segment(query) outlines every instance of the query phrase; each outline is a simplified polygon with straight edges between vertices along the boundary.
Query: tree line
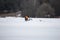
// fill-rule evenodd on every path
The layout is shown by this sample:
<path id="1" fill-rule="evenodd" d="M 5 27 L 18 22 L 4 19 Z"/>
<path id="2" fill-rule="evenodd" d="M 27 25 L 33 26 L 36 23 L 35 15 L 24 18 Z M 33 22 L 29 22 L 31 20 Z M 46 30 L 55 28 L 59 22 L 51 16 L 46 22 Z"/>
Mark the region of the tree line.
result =
<path id="1" fill-rule="evenodd" d="M 4 12 L 2 11 L 7 10 L 9 12 L 13 12 L 22 11 L 21 15 L 23 16 L 23 17 L 27 15 L 31 17 L 50 17 L 59 16 L 60 14 L 60 10 L 59 12 L 60 8 L 60 0 L 0 0 L 0 12 Z"/>

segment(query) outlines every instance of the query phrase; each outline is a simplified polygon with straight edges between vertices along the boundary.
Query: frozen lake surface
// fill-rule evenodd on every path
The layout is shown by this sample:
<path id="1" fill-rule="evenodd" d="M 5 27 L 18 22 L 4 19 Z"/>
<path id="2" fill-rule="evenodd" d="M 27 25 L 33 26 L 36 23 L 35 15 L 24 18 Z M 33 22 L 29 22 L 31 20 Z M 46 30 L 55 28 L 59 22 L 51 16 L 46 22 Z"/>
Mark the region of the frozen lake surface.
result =
<path id="1" fill-rule="evenodd" d="M 33 19 L 29 21 L 25 21 L 24 18 L 16 17 L 18 18 L 14 17 L 7 17 L 5 18 L 0 18 L 0 40 L 60 40 L 60 18 L 31 18 L 29 19 Z"/>

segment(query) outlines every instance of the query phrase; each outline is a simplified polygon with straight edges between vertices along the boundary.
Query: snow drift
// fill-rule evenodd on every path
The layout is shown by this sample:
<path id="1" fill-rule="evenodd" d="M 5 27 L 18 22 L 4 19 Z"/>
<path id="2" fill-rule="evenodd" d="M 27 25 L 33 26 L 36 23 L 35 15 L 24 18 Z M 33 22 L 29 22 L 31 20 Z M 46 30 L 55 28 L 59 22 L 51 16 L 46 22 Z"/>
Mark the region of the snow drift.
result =
<path id="1" fill-rule="evenodd" d="M 14 17 L 7 17 L 5 18 L 0 18 L 0 40 L 60 40 L 60 18 L 31 18 L 29 19 L 33 19 L 29 21 L 25 21 L 24 18 L 16 17 L 18 18 Z"/>

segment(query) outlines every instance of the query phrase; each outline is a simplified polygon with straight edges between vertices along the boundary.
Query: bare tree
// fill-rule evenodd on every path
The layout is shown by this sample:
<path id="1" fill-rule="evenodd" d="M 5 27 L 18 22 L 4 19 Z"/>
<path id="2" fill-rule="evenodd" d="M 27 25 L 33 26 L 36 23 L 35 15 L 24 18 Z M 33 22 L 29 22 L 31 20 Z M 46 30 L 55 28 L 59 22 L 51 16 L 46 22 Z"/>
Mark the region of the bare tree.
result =
<path id="1" fill-rule="evenodd" d="M 49 3 L 45 3 L 44 1 L 43 5 L 42 3 L 40 7 L 39 5 L 39 9 L 38 7 L 36 15 L 38 17 L 46 17 L 44 16 L 48 14 L 51 15 L 51 17 L 55 15 L 54 10 L 50 5 Z"/>
<path id="2" fill-rule="evenodd" d="M 35 17 L 35 13 L 37 8 L 37 4 L 38 4 L 37 0 L 24 0 L 21 5 L 23 9 L 22 8 L 23 11 L 22 16 L 23 16 L 27 15 L 31 17 Z"/>

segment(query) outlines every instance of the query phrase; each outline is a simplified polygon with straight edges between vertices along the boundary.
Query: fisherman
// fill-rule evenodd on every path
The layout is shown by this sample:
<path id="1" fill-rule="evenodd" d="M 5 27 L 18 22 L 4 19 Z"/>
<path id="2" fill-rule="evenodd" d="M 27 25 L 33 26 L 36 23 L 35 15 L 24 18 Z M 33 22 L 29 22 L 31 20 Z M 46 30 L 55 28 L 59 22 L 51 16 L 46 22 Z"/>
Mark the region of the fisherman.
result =
<path id="1" fill-rule="evenodd" d="M 25 16 L 25 21 L 28 21 L 29 20 L 29 16 Z"/>

